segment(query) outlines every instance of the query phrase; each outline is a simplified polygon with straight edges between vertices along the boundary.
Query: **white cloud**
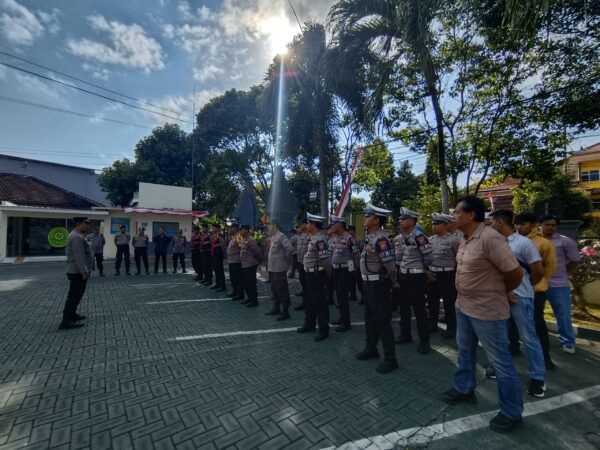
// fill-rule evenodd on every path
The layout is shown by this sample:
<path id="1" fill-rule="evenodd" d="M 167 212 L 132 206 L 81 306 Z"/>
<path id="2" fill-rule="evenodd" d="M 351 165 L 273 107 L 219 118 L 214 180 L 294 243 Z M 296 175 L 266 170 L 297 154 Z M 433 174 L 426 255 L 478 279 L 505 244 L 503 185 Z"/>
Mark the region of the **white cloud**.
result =
<path id="1" fill-rule="evenodd" d="M 207 47 L 212 43 L 220 39 L 220 30 L 200 25 L 193 25 L 187 24 L 177 27 L 170 24 L 163 25 L 163 34 L 166 38 L 174 40 L 175 43 L 184 50 L 189 53 L 195 53 Z"/>
<path id="2" fill-rule="evenodd" d="M 156 40 L 148 36 L 143 28 L 136 24 L 127 25 L 117 21 L 107 21 L 101 14 L 87 17 L 91 27 L 100 34 L 107 36 L 108 43 L 94 41 L 86 38 L 78 39 L 68 39 L 66 48 L 73 54 L 98 63 L 121 65 L 132 68 L 141 69 L 147 73 L 164 68 L 162 48 Z"/>
<path id="3" fill-rule="evenodd" d="M 153 105 L 176 112 L 182 119 L 192 121 L 194 102 L 194 96 L 191 94 L 187 96 L 167 96 L 157 99 L 149 100 Z M 209 101 L 216 96 L 224 93 L 220 90 L 206 89 L 196 92 L 196 113 Z M 146 117 L 153 121 L 154 125 L 160 125 L 166 122 L 177 123 L 183 128 L 189 131 L 191 128 L 191 124 L 186 124 L 146 112 L 142 112 Z M 166 113 L 169 115 L 178 116 L 173 113 Z"/>
<path id="4" fill-rule="evenodd" d="M 203 82 L 215 79 L 219 76 L 224 74 L 224 69 L 213 64 L 209 64 L 211 65 L 204 66 L 200 68 L 193 68 L 194 79 L 198 81 Z"/>
<path id="5" fill-rule="evenodd" d="M 0 32 L 11 44 L 18 45 L 29 46 L 33 44 L 36 39 L 40 37 L 46 32 L 53 34 L 57 33 L 60 29 L 58 17 L 60 13 L 58 9 L 53 9 L 50 13 L 39 10 L 35 11 L 31 10 L 20 4 L 15 0 L 0 0 Z"/>
<path id="6" fill-rule="evenodd" d="M 92 77 L 100 80 L 107 81 L 111 75 L 111 71 L 105 68 L 92 64 L 84 63 L 82 66 L 84 70 L 91 73 Z"/>

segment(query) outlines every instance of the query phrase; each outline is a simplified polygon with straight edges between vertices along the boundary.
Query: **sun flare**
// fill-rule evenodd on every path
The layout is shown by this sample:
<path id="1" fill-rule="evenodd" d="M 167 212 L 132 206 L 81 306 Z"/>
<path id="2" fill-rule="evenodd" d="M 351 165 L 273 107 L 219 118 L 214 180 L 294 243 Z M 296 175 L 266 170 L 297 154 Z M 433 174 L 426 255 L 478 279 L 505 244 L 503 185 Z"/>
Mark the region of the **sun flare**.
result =
<path id="1" fill-rule="evenodd" d="M 265 20 L 263 27 L 263 29 L 268 38 L 272 55 L 281 54 L 285 54 L 287 51 L 287 46 L 292 40 L 297 31 L 288 18 L 282 14 L 279 16 L 274 16 Z"/>

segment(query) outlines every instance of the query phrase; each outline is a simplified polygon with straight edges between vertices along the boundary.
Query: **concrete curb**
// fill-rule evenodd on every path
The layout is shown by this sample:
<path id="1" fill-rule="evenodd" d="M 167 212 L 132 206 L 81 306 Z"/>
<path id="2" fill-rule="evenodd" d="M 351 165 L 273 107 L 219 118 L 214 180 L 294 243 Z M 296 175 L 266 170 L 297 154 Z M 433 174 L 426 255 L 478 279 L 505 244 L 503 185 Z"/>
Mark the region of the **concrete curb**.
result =
<path id="1" fill-rule="evenodd" d="M 573 325 L 574 331 L 576 336 L 582 338 L 590 340 L 600 341 L 600 330 L 593 329 L 589 328 L 581 327 Z M 558 328 L 556 322 L 546 321 L 548 329 L 556 334 L 558 332 Z"/>

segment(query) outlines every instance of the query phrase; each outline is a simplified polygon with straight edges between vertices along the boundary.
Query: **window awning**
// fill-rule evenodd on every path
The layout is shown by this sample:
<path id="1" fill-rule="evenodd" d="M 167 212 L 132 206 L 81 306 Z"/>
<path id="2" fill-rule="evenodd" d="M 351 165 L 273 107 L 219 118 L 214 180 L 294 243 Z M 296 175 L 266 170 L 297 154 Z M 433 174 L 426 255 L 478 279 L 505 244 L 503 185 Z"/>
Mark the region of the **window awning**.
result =
<path id="1" fill-rule="evenodd" d="M 142 208 L 138 207 L 126 207 L 122 209 L 126 214 L 135 213 L 139 213 L 144 214 L 148 213 L 157 214 L 171 215 L 192 216 L 198 218 L 200 218 L 210 214 L 208 211 L 189 211 L 185 210 L 165 209 Z"/>

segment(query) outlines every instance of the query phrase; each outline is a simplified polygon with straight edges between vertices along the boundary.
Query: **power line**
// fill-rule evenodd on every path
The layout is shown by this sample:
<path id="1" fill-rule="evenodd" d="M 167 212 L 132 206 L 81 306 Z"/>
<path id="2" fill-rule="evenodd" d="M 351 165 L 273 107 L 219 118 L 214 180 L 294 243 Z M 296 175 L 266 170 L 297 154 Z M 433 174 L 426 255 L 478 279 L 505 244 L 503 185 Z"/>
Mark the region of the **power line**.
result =
<path id="1" fill-rule="evenodd" d="M 52 111 L 88 118 L 96 119 L 129 126 L 150 130 L 153 129 L 146 126 L 138 124 L 117 120 L 99 116 L 95 116 L 83 113 L 70 110 L 64 109 L 27 101 L 4 96 L 0 96 L 0 100 L 14 103 L 46 110 Z"/>
<path id="2" fill-rule="evenodd" d="M 187 120 L 182 119 L 155 111 L 120 100 L 97 93 L 74 85 L 39 74 L 4 62 L 0 62 L 1 65 L 8 67 L 14 70 L 20 71 L 43 79 L 52 82 L 72 88 L 82 92 L 86 93 L 111 101 L 128 106 L 133 108 L 181 122 L 189 124 L 192 123 Z"/>
<path id="3" fill-rule="evenodd" d="M 13 58 L 39 68 L 41 68 L 57 74 L 77 81 L 104 91 L 112 93 L 138 102 L 150 106 L 157 108 L 161 110 L 166 111 L 180 115 L 180 112 L 168 109 L 151 103 L 107 88 L 101 86 L 87 81 L 82 79 L 48 67 L 34 62 L 32 61 L 0 50 L 0 54 Z"/>

